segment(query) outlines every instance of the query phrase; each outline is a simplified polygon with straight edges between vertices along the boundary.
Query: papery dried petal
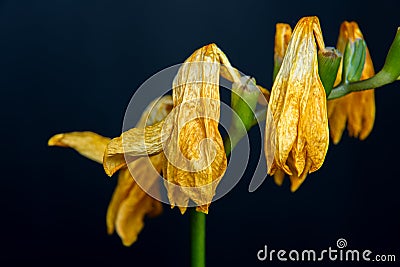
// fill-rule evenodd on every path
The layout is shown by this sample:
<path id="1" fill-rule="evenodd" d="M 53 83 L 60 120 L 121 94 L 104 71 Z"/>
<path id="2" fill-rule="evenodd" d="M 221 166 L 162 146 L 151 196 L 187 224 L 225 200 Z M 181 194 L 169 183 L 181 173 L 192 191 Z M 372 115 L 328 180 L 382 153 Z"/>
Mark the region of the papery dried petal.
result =
<path id="1" fill-rule="evenodd" d="M 149 104 L 135 128 L 133 128 L 121 134 L 121 136 L 113 139 L 108 143 L 104 157 L 103 166 L 107 175 L 111 176 L 122 167 L 126 166 L 126 158 L 131 156 L 134 160 L 134 157 L 153 155 L 161 152 L 163 148 L 162 140 L 168 137 L 173 125 L 164 125 L 164 118 L 172 110 L 172 100 L 171 96 L 165 96 L 160 99 L 158 99 Z"/>
<path id="2" fill-rule="evenodd" d="M 271 115 L 267 115 L 266 140 L 266 156 L 274 154 L 274 161 L 269 167 L 269 174 L 273 174 L 279 168 L 289 175 L 302 176 L 304 171 L 311 172 L 318 170 L 323 163 L 328 147 L 329 139 L 325 92 L 318 74 L 317 45 L 320 49 L 324 49 L 324 44 L 318 18 L 314 17 L 305 17 L 300 20 L 294 30 L 281 66 L 274 83 L 269 104 L 269 111 Z M 305 167 L 309 159 L 311 163 L 309 169 Z M 287 162 L 290 156 L 291 164 Z"/>
<path id="3" fill-rule="evenodd" d="M 161 169 L 162 165 L 161 159 L 161 155 L 156 155 L 152 157 L 152 162 L 158 171 L 153 170 L 153 165 L 146 162 L 147 158 L 141 158 L 129 163 L 129 169 L 125 168 L 120 171 L 118 179 L 118 183 L 107 211 L 107 229 L 109 234 L 113 233 L 115 225 L 118 234 L 125 246 L 129 246 L 136 241 L 137 237 L 144 225 L 144 220 L 145 216 L 157 216 L 162 210 L 161 203 L 147 194 L 142 188 L 142 184 L 139 186 L 132 177 L 129 170 L 135 169 L 135 175 L 142 176 L 146 176 L 147 187 L 157 187 L 156 190 L 159 190 L 157 181 L 158 173 Z"/>
<path id="4" fill-rule="evenodd" d="M 160 213 L 162 209 L 161 203 L 146 194 L 133 178 L 128 168 L 124 168 L 119 172 L 118 182 L 109 205 L 106 218 L 107 232 L 112 235 L 116 226 L 118 233 L 122 240 L 124 245 L 129 246 L 135 241 L 144 224 L 144 216 L 154 216 Z M 58 134 L 52 137 L 48 142 L 50 146 L 60 146 L 73 148 L 81 154 L 97 162 L 102 163 L 103 154 L 110 139 L 91 132 L 72 132 L 70 133 Z M 135 169 L 135 174 L 142 176 L 146 176 L 146 182 L 143 186 L 148 188 L 157 186 L 156 180 L 162 168 L 162 155 L 156 155 L 150 158 L 151 163 L 145 162 L 148 158 L 142 158 L 130 163 L 129 167 Z"/>
<path id="5" fill-rule="evenodd" d="M 113 139 L 108 143 L 104 156 L 104 160 L 103 164 L 106 174 L 110 176 L 123 167 L 126 166 L 126 160 L 124 155 L 134 157 L 153 155 L 161 152 L 163 148 L 162 139 L 162 132 L 164 124 L 164 120 L 153 125 L 148 126 L 144 129 L 137 128 L 133 128 L 121 134 L 121 136 Z"/>
<path id="6" fill-rule="evenodd" d="M 89 131 L 84 132 L 74 132 L 57 134 L 50 138 L 48 142 L 48 146 L 56 146 L 73 148 L 82 155 L 90 159 L 102 164 L 104 151 L 110 139 Z"/>
<path id="7" fill-rule="evenodd" d="M 163 166 L 163 154 L 156 154 L 149 157 L 144 157 L 138 158 L 127 164 L 127 168 L 121 169 L 118 178 L 118 183 L 114 192 L 107 211 L 106 221 L 107 223 L 107 230 L 109 234 L 113 233 L 115 227 L 124 245 L 129 246 L 136 241 L 137 237 L 144 225 L 144 216 L 156 216 L 163 210 L 160 202 L 149 195 L 148 193 L 159 195 L 159 187 L 158 178 Z M 154 123 L 158 123 L 165 118 L 172 108 L 172 100 L 171 96 L 165 96 L 150 103 L 142 115 L 139 121 L 134 129 L 140 130 L 147 125 Z M 123 160 L 122 164 L 126 164 L 123 154 L 117 154 L 117 157 L 108 157 L 109 163 L 113 163 L 120 156 Z M 124 138 L 124 133 L 121 137 L 113 139 L 113 141 L 122 139 L 122 142 L 128 142 Z M 147 129 L 152 128 L 149 125 Z M 131 175 L 134 174 L 134 179 Z"/>
<path id="8" fill-rule="evenodd" d="M 295 171 L 293 171 L 294 174 L 290 176 L 291 186 L 290 190 L 292 191 L 290 192 L 295 192 L 305 180 L 305 179 L 310 171 L 312 165 L 312 161 L 308 157 L 306 160 L 306 164 L 303 171 L 300 175 L 295 173 Z"/>
<path id="9" fill-rule="evenodd" d="M 124 245 L 129 246 L 135 241 L 144 224 L 144 217 L 148 216 L 152 217 L 158 215 L 162 210 L 162 206 L 160 202 L 147 194 L 151 190 L 153 196 L 160 194 L 157 181 L 163 165 L 163 154 L 157 154 L 148 158 L 144 157 L 128 163 L 128 168 L 121 169 L 118 179 L 118 183 L 115 189 L 107 211 L 106 221 L 108 234 L 112 234 L 117 227 L 118 236 L 120 236 Z M 49 141 L 49 145 L 53 145 L 73 148 L 83 155 L 100 163 L 103 163 L 104 153 L 110 139 L 91 132 L 73 132 L 53 136 Z M 152 102 L 145 110 L 136 126 L 142 129 L 146 125 L 162 121 L 172 108 L 172 96 L 165 96 Z M 123 153 L 113 156 L 109 163 L 120 162 L 119 168 L 126 165 Z M 130 170 L 134 170 L 135 178 L 134 180 L 131 174 Z M 140 186 L 136 181 L 140 180 Z"/>
<path id="10" fill-rule="evenodd" d="M 107 210 L 106 219 L 107 231 L 110 235 L 114 232 L 115 226 L 115 218 L 116 218 L 122 201 L 126 199 L 133 186 L 136 185 L 128 169 L 125 168 L 119 171 L 118 178 L 118 182 L 113 193 L 112 197 Z"/>
<path id="11" fill-rule="evenodd" d="M 172 206 L 177 205 L 183 214 L 190 198 L 199 206 L 198 210 L 207 213 L 209 205 L 215 193 L 216 187 L 226 168 L 227 163 L 222 139 L 218 129 L 220 110 L 219 88 L 220 64 L 224 64 L 229 70 L 231 65 L 221 50 L 214 44 L 210 44 L 199 49 L 190 56 L 181 67 L 173 82 L 173 93 L 174 109 L 168 117 L 165 124 L 173 124 L 174 127 L 164 149 L 166 159 L 163 171 L 163 176 L 167 180 L 165 184 L 168 191 L 168 196 Z"/>

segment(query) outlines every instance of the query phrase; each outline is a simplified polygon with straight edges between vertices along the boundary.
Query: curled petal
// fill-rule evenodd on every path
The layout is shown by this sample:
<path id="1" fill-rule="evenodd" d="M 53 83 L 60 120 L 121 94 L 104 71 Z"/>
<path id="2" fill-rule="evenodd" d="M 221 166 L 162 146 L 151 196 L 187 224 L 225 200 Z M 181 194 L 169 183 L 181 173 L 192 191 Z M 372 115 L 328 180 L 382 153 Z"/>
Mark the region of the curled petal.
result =
<path id="1" fill-rule="evenodd" d="M 161 152 L 163 147 L 162 140 L 167 137 L 162 137 L 164 122 L 164 120 L 153 125 L 148 126 L 143 129 L 137 128 L 133 128 L 121 134 L 121 136 L 113 139 L 108 143 L 104 156 L 103 166 L 107 175 L 111 176 L 118 170 L 126 165 L 124 154 L 128 157 L 136 157 L 156 154 Z M 163 132 L 167 136 L 169 135 L 168 130 Z"/>
<path id="2" fill-rule="evenodd" d="M 86 131 L 84 132 L 73 132 L 57 134 L 50 138 L 48 142 L 48 146 L 56 146 L 73 148 L 82 155 L 90 159 L 99 163 L 103 163 L 103 157 L 104 151 L 107 145 L 111 138 L 104 137 L 92 132 Z"/>
<path id="3" fill-rule="evenodd" d="M 164 118 L 168 115 L 172 108 L 172 96 L 167 95 L 150 103 L 142 115 L 136 127 L 129 130 L 121 134 L 121 136 L 113 139 L 109 142 L 105 150 L 103 166 L 107 175 L 111 176 L 122 167 L 126 166 L 126 160 L 129 156 L 133 159 L 140 156 L 144 156 L 156 154 L 162 151 L 162 140 L 168 137 L 172 127 L 171 125 L 164 125 Z"/>

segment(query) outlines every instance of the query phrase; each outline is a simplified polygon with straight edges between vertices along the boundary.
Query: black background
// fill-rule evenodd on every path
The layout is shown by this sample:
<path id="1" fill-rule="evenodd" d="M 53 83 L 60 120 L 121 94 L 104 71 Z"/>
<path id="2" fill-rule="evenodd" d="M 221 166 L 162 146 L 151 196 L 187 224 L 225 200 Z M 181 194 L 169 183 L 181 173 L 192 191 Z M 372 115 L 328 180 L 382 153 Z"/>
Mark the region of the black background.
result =
<path id="1" fill-rule="evenodd" d="M 56 265 L 92 265 L 105 263 L 135 266 L 187 266 L 189 262 L 188 215 L 181 216 L 178 210 L 165 206 L 162 216 L 148 220 L 136 243 L 130 248 L 123 247 L 118 236 L 106 234 L 105 219 L 106 208 L 116 183 L 116 177 L 108 178 L 98 164 L 82 157 L 72 150 L 47 147 L 47 139 L 55 133 L 79 130 L 90 130 L 111 137 L 120 135 L 125 109 L 135 89 L 154 73 L 185 60 L 194 50 L 214 41 L 227 55 L 233 65 L 256 78 L 259 83 L 269 88 L 271 84 L 275 22 L 286 22 L 294 26 L 302 16 L 317 15 L 320 19 L 326 45 L 334 47 L 341 22 L 345 20 L 357 20 L 365 38 L 377 71 L 382 67 L 388 49 L 399 25 L 399 5 L 397 1 L 354 2 L 350 1 L 307 2 L 303 1 L 214 1 L 167 1 L 140 3 L 132 1 L 99 1 L 2 1 L 0 5 L 0 87 L 2 94 L 2 159 L 2 203 L 1 220 L 2 224 L 0 260 L 8 266 L 21 261 L 28 263 L 52 263 Z M 288 180 L 279 188 L 269 177 L 255 193 L 248 193 L 249 176 L 245 176 L 229 194 L 212 204 L 207 220 L 207 266 L 257 266 L 269 264 L 257 262 L 256 253 L 266 244 L 272 249 L 324 249 L 330 246 L 335 247 L 337 238 L 346 238 L 349 249 L 371 249 L 374 253 L 395 254 L 400 261 L 399 172 L 398 159 L 400 144 L 398 135 L 400 82 L 376 90 L 377 113 L 374 129 L 366 141 L 349 138 L 346 132 L 339 146 L 331 145 L 324 165 L 318 172 L 311 175 L 296 193 L 290 193 Z M 289 264 L 274 262 L 276 266 Z"/>

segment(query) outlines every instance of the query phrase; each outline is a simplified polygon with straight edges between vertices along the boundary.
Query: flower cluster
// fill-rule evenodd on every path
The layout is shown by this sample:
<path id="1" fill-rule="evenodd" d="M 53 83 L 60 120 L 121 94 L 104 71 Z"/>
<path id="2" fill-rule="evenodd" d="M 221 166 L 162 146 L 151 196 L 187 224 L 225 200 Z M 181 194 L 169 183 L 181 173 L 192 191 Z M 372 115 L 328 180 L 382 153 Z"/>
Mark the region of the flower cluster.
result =
<path id="1" fill-rule="evenodd" d="M 158 178 L 162 177 L 171 207 L 177 206 L 183 215 L 190 201 L 195 202 L 197 211 L 207 213 L 219 183 L 227 167 L 226 148 L 218 128 L 220 115 L 219 77 L 222 76 L 239 85 L 243 80 L 238 71 L 231 66 L 225 54 L 214 44 L 209 44 L 195 51 L 180 68 L 172 84 L 172 96 L 161 97 L 150 104 L 135 127 L 112 139 L 104 137 L 92 132 L 73 132 L 54 135 L 47 143 L 51 146 L 71 147 L 84 156 L 102 164 L 107 175 L 111 176 L 119 171 L 118 182 L 108 208 L 106 220 L 109 235 L 116 230 L 124 245 L 129 246 L 135 242 L 143 226 L 145 216 L 157 216 L 162 210 L 161 202 L 146 194 L 147 190 L 159 192 Z M 364 140 L 372 130 L 375 112 L 374 91 L 370 90 L 351 94 L 327 102 L 327 94 L 319 73 L 318 52 L 326 50 L 318 17 L 301 18 L 293 31 L 288 24 L 280 23 L 276 25 L 274 60 L 274 82 L 270 92 L 259 86 L 261 92 L 268 100 L 264 145 L 269 175 L 273 175 L 276 183 L 281 186 L 286 174 L 290 177 L 292 191 L 296 191 L 309 173 L 316 171 L 322 166 L 328 149 L 330 135 L 336 145 L 340 140 L 346 124 L 350 135 Z M 340 29 L 337 49 L 344 54 L 347 42 L 364 38 L 356 22 L 344 22 Z M 374 69 L 367 49 L 361 79 L 365 79 L 374 75 Z M 343 67 L 339 67 L 336 84 L 341 81 Z M 144 182 L 138 186 L 137 180 Z"/>

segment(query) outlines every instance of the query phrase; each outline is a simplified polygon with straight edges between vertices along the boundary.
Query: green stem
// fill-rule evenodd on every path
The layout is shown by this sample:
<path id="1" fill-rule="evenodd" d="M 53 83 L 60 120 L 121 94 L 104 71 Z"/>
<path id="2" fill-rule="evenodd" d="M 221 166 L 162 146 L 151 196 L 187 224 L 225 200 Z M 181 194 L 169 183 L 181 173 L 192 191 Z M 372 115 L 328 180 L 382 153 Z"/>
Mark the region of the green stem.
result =
<path id="1" fill-rule="evenodd" d="M 334 88 L 329 95 L 328 100 L 338 98 L 343 96 L 351 92 L 361 91 L 364 90 L 381 87 L 388 84 L 393 82 L 399 79 L 400 71 L 400 64 L 398 64 L 400 57 L 400 26 L 392 43 L 388 52 L 383 68 L 374 76 L 368 79 L 360 81 L 354 82 L 343 82 L 338 86 Z"/>
<path id="2" fill-rule="evenodd" d="M 353 92 L 371 89 L 381 87 L 391 83 L 395 80 L 384 72 L 379 72 L 374 76 L 368 79 L 360 81 L 348 83 L 343 83 L 338 86 L 332 90 L 328 98 L 328 100 L 329 100 L 341 97 L 348 94 L 348 93 Z"/>
<path id="3" fill-rule="evenodd" d="M 196 211 L 195 208 L 190 208 L 190 225 L 191 247 L 191 267 L 205 267 L 205 249 L 206 227 L 206 214 Z"/>

